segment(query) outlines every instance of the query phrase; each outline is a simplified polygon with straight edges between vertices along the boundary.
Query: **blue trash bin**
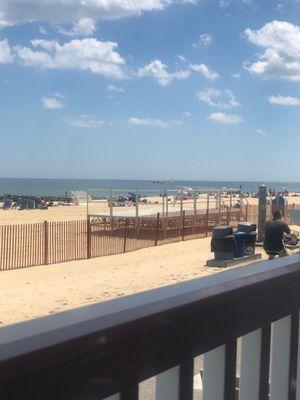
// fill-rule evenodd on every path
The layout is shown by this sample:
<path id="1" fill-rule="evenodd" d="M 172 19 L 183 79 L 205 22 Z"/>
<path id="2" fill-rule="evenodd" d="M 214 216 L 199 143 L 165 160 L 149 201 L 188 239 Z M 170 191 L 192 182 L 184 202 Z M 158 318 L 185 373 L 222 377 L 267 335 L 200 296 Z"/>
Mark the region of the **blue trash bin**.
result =
<path id="1" fill-rule="evenodd" d="M 233 234 L 236 240 L 237 245 L 234 249 L 234 258 L 238 258 L 246 256 L 245 255 L 245 242 L 248 235 L 244 232 L 237 232 Z"/>

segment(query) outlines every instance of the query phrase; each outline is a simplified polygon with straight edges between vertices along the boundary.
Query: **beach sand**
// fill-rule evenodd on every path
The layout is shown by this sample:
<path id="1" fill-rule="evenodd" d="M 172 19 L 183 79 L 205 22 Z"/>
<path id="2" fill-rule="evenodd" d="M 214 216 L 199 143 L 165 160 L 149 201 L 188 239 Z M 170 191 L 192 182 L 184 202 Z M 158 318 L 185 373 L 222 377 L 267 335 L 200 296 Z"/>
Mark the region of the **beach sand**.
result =
<path id="1" fill-rule="evenodd" d="M 171 284 L 208 275 L 217 273 L 224 270 L 219 268 L 205 267 L 206 260 L 213 257 L 210 251 L 210 238 L 204 238 L 144 249 L 129 253 L 92 259 L 24 269 L 0 272 L 0 326 L 14 323 L 55 313 L 82 306 Z"/>
<path id="2" fill-rule="evenodd" d="M 51 207 L 47 210 L 6 210 L 0 209 L 0 225 L 13 224 L 26 224 L 46 221 L 59 221 L 82 220 L 87 218 L 87 206 L 83 204 L 78 206 L 61 206 Z M 139 206 L 141 216 L 144 212 L 151 213 L 162 212 L 162 201 L 161 197 L 150 197 L 151 204 L 143 205 Z M 97 201 L 89 205 L 89 213 L 91 214 L 104 213 L 109 214 L 109 208 L 106 201 Z M 114 215 L 131 213 L 135 216 L 135 206 L 129 207 L 114 207 Z M 201 195 L 199 200 L 197 200 L 197 209 L 206 209 L 206 195 Z M 300 197 L 295 197 L 289 196 L 287 198 L 289 206 L 290 205 L 294 204 L 300 207 Z M 174 206 L 170 201 L 168 207 L 169 212 L 180 211 L 180 202 L 177 202 Z M 184 210 L 193 210 L 194 204 L 192 199 L 190 200 L 184 201 Z M 258 204 L 258 199 L 254 198 L 248 198 L 248 204 L 253 205 Z M 210 199 L 210 208 L 216 208 L 216 201 L 212 196 Z M 228 197 L 224 199 L 225 204 L 229 205 L 229 199 Z M 238 198 L 237 196 L 233 201 L 234 203 Z"/>

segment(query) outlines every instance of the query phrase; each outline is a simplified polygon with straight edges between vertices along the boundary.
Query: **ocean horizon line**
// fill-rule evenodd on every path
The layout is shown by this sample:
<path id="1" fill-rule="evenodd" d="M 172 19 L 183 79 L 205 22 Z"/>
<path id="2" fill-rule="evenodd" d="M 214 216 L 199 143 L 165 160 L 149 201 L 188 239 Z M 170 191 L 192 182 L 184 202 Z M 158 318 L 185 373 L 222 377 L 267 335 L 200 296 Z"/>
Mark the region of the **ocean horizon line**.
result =
<path id="1" fill-rule="evenodd" d="M 73 181 L 126 181 L 149 182 L 196 182 L 219 183 L 223 182 L 246 183 L 255 183 L 259 184 L 270 183 L 296 183 L 300 184 L 300 179 L 299 181 L 291 180 L 258 180 L 236 179 L 202 179 L 168 178 L 87 178 L 53 177 L 0 177 L 0 180 L 49 180 L 56 181 L 54 180 L 66 181 L 64 180 Z"/>

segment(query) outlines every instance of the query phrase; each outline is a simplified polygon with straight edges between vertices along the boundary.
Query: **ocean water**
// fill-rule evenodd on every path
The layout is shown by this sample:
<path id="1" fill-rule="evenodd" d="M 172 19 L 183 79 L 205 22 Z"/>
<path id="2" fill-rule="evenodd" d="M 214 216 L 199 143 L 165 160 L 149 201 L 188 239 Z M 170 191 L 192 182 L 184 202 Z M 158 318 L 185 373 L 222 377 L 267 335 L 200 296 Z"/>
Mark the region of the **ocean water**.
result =
<path id="1" fill-rule="evenodd" d="M 194 188 L 205 189 L 239 188 L 241 184 L 245 191 L 253 192 L 257 190 L 259 184 L 264 184 L 269 188 L 273 188 L 278 191 L 285 187 L 290 191 L 300 191 L 300 182 L 255 182 L 233 181 L 169 181 L 162 183 L 155 183 L 149 180 L 107 180 L 85 179 L 42 179 L 8 178 L 0 178 L 0 195 L 9 194 L 15 195 L 40 196 L 63 196 L 73 190 L 86 191 L 98 197 L 106 197 L 112 188 L 114 194 L 124 194 L 130 191 L 138 191 L 142 193 L 153 194 L 167 190 L 175 190 L 186 186 Z"/>

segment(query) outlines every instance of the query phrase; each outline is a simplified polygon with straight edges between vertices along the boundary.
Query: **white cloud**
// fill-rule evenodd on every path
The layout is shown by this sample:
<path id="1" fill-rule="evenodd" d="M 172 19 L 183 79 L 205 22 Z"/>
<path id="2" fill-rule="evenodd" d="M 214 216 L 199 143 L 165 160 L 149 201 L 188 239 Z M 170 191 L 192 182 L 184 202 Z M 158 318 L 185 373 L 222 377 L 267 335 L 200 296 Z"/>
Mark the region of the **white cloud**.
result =
<path id="1" fill-rule="evenodd" d="M 182 54 L 181 54 L 177 56 L 179 60 L 185 63 L 186 62 L 187 62 L 186 56 L 185 58 Z"/>
<path id="2" fill-rule="evenodd" d="M 272 104 L 288 106 L 299 106 L 300 104 L 300 99 L 298 98 L 293 97 L 289 96 L 284 96 L 279 95 L 275 96 L 269 96 L 268 99 L 271 105 Z"/>
<path id="3" fill-rule="evenodd" d="M 193 46 L 194 47 L 199 47 L 197 46 L 202 45 L 206 47 L 207 47 L 211 45 L 213 41 L 213 38 L 211 34 L 205 33 L 203 35 L 202 33 L 199 37 L 198 43 L 194 43 Z"/>
<path id="4" fill-rule="evenodd" d="M 240 104 L 236 99 L 233 93 L 229 90 L 222 91 L 211 88 L 208 88 L 204 90 L 199 92 L 198 92 L 196 96 L 199 100 L 204 102 L 213 107 L 228 109 L 240 106 Z"/>
<path id="5" fill-rule="evenodd" d="M 212 44 L 213 40 L 213 39 L 212 35 L 205 33 L 206 34 L 201 34 L 199 38 L 199 42 L 205 46 L 208 46 Z"/>
<path id="6" fill-rule="evenodd" d="M 45 27 L 41 26 L 39 28 L 39 33 L 41 33 L 43 35 L 48 35 L 48 32 Z"/>
<path id="7" fill-rule="evenodd" d="M 116 50 L 118 44 L 111 42 L 102 42 L 92 38 L 81 39 L 83 40 L 75 39 L 61 45 L 56 40 L 32 40 L 32 48 L 18 46 L 14 48 L 20 62 L 25 66 L 30 67 L 38 67 L 42 69 L 63 69 L 86 70 L 103 76 L 121 79 L 126 77 L 123 67 L 125 63 L 124 59 L 120 55 Z"/>
<path id="8" fill-rule="evenodd" d="M 262 136 L 266 136 L 267 134 L 268 133 L 264 130 L 259 128 L 258 129 L 257 128 L 255 132 L 259 135 Z"/>
<path id="9" fill-rule="evenodd" d="M 128 16 L 139 15 L 143 12 L 152 11 L 159 11 L 163 10 L 168 6 L 174 3 L 191 4 L 196 4 L 198 0 L 1 0 L 0 5 L 0 26 L 27 22 L 46 21 L 56 24 L 67 23 L 72 23 L 81 19 L 86 18 L 98 21 L 104 19 L 114 19 Z"/>
<path id="10" fill-rule="evenodd" d="M 158 119 L 142 118 L 133 117 L 128 120 L 129 125 L 142 126 L 148 126 L 161 128 L 176 127 L 181 126 L 183 121 L 179 120 L 166 121 Z"/>
<path id="11" fill-rule="evenodd" d="M 212 113 L 208 118 L 213 121 L 223 124 L 228 124 L 235 125 L 243 122 L 243 120 L 240 116 L 233 114 L 229 114 L 221 112 L 215 112 L 217 113 Z"/>
<path id="12" fill-rule="evenodd" d="M 234 73 L 230 75 L 232 76 L 231 77 L 238 80 L 241 79 L 241 74 L 239 73 Z"/>
<path id="13" fill-rule="evenodd" d="M 180 70 L 173 72 L 168 72 L 166 65 L 159 60 L 154 60 L 144 67 L 139 69 L 137 74 L 141 77 L 145 77 L 146 76 L 151 77 L 157 81 L 160 85 L 165 86 L 171 83 L 175 79 L 185 79 L 189 77 L 191 72 L 188 70 Z"/>
<path id="14" fill-rule="evenodd" d="M 41 101 L 43 105 L 44 108 L 49 109 L 60 109 L 65 107 L 65 98 L 62 94 L 58 93 L 54 93 L 53 95 L 44 96 Z"/>
<path id="15" fill-rule="evenodd" d="M 108 91 L 110 91 L 123 93 L 126 91 L 123 88 L 115 86 L 116 85 L 108 85 L 107 88 Z"/>
<path id="16" fill-rule="evenodd" d="M 5 40 L 0 41 L 0 64 L 5 64 L 12 63 L 14 58 L 10 47 L 7 39 L 3 39 Z"/>
<path id="17" fill-rule="evenodd" d="M 229 5 L 229 1 L 225 0 L 220 0 L 219 3 L 219 4 L 222 9 L 226 9 Z"/>
<path id="18" fill-rule="evenodd" d="M 274 8 L 274 10 L 280 12 L 284 11 L 285 7 L 285 5 L 281 3 L 277 3 Z"/>
<path id="19" fill-rule="evenodd" d="M 65 122 L 70 125 L 79 128 L 99 128 L 103 125 L 103 121 L 96 118 L 95 116 L 91 115 L 80 115 L 80 116 L 72 118 L 73 119 L 65 119 Z"/>
<path id="20" fill-rule="evenodd" d="M 92 35 L 95 31 L 96 29 L 96 25 L 93 19 L 89 18 L 82 18 L 77 21 L 73 22 L 72 26 L 70 30 L 67 30 L 59 26 L 57 29 L 60 33 L 70 36 L 87 36 Z"/>
<path id="21" fill-rule="evenodd" d="M 257 56 L 257 61 L 250 63 L 245 63 L 245 68 L 252 74 L 268 79 L 276 79 L 300 82 L 300 27 L 291 23 L 283 21 L 273 21 L 266 24 L 258 30 L 246 29 L 245 34 L 248 41 L 265 50 Z"/>
<path id="22" fill-rule="evenodd" d="M 214 81 L 219 78 L 219 74 L 215 71 L 211 69 L 204 64 L 191 64 L 190 66 L 191 70 L 201 74 L 202 75 L 207 79 L 213 81 Z"/>
<path id="23" fill-rule="evenodd" d="M 183 115 L 185 118 L 188 118 L 192 116 L 192 113 L 190 112 L 184 112 Z"/>
<path id="24" fill-rule="evenodd" d="M 149 76 L 156 80 L 160 85 L 165 86 L 169 84 L 176 79 L 185 79 L 190 76 L 192 71 L 199 73 L 207 79 L 213 81 L 219 78 L 219 76 L 217 72 L 209 68 L 204 64 L 190 64 L 187 69 L 175 70 L 175 72 L 169 72 L 167 66 L 159 60 L 154 60 L 147 65 L 142 68 L 138 69 L 137 75 L 141 77 Z M 182 60 L 183 61 L 187 61 L 186 59 Z"/>

